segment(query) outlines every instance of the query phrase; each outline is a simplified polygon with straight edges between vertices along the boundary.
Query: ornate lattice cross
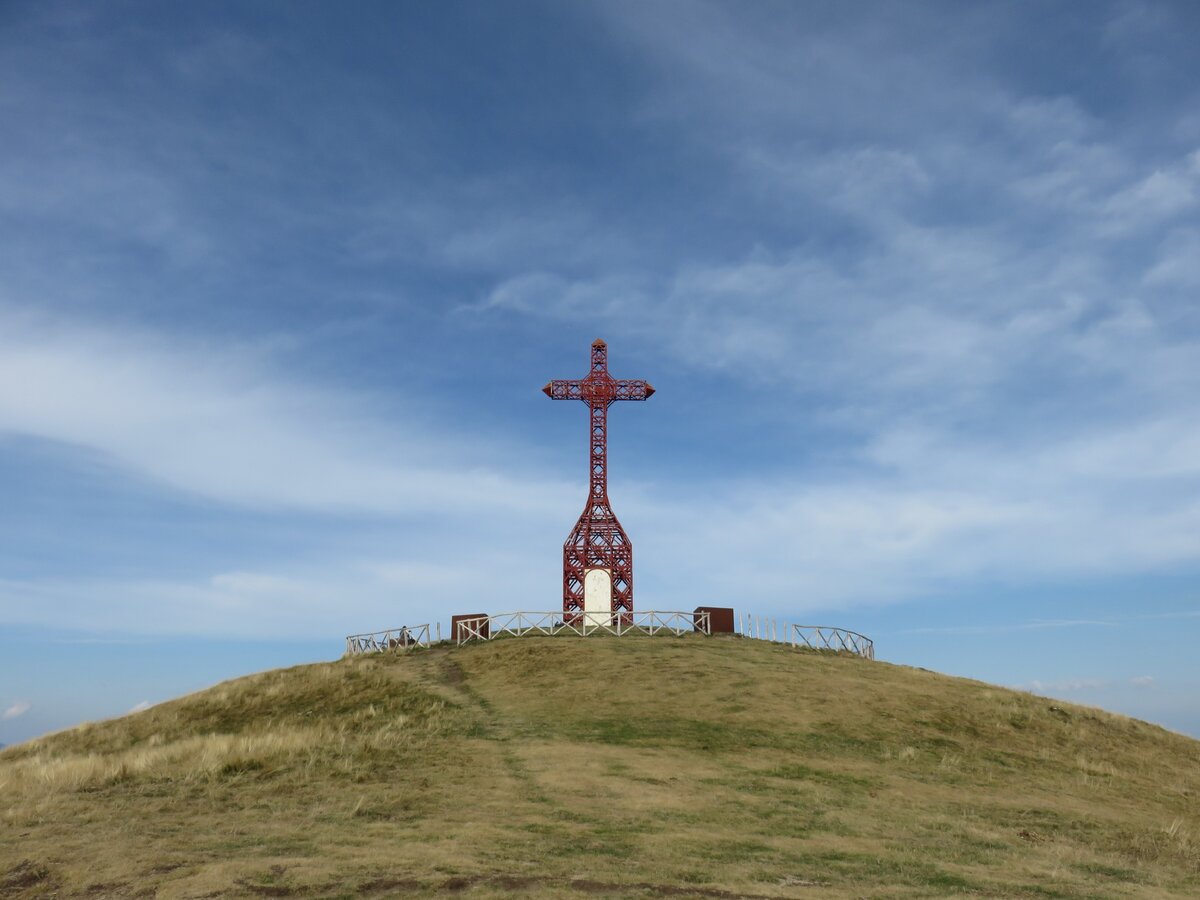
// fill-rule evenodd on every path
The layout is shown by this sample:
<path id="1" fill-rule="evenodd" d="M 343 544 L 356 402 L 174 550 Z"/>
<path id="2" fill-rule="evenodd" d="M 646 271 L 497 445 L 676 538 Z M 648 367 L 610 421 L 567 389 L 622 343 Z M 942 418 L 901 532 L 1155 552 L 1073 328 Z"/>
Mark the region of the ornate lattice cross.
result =
<path id="1" fill-rule="evenodd" d="M 582 612 L 599 615 L 633 612 L 632 545 L 611 508 L 607 486 L 607 410 L 613 402 L 621 400 L 646 400 L 656 391 L 646 380 L 614 380 L 607 370 L 607 344 L 598 338 L 591 346 L 591 366 L 587 377 L 577 380 L 553 380 L 542 389 L 551 399 L 580 400 L 588 405 L 590 414 L 589 491 L 586 507 L 563 545 L 563 603 L 564 615 L 573 617 Z"/>

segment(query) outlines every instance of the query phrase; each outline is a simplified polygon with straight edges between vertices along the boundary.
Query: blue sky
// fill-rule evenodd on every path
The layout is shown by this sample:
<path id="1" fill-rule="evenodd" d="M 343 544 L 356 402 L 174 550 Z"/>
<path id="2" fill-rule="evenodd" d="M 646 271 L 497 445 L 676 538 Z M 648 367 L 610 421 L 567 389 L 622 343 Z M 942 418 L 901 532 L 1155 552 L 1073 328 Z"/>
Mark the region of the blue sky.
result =
<path id="1" fill-rule="evenodd" d="M 585 409 L 545 399 L 545 381 L 584 375 L 590 340 L 606 338 L 614 375 L 651 380 L 658 392 L 648 404 L 619 404 L 610 415 L 611 499 L 635 545 L 638 609 L 724 605 L 792 621 L 841 625 L 872 635 L 883 658 L 1124 711 L 1200 737 L 1200 281 L 1200 15 L 1195 3 L 621 3 L 15 3 L 0 8 L 0 743 L 115 714 L 252 670 L 339 656 L 344 635 L 477 611 L 558 607 L 562 541 L 582 507 L 586 482 Z"/>

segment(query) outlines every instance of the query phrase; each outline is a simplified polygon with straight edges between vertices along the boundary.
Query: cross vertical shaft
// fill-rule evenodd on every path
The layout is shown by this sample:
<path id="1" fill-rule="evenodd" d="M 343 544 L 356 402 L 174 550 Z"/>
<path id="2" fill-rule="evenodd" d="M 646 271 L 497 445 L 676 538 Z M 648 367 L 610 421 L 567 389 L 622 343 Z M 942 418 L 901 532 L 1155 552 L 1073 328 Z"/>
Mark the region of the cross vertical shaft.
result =
<path id="1" fill-rule="evenodd" d="M 607 502 L 607 404 L 592 403 L 590 407 L 590 423 L 591 427 L 590 450 L 589 496 L 592 502 Z"/>

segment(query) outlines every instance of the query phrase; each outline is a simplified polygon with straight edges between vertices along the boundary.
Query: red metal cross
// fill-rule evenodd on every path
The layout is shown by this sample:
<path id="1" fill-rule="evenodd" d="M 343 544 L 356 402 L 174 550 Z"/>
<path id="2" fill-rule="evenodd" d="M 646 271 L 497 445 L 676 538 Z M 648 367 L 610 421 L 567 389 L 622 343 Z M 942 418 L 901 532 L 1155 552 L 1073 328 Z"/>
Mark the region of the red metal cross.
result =
<path id="1" fill-rule="evenodd" d="M 584 611 L 584 582 L 589 570 L 602 569 L 608 573 L 611 586 L 610 609 L 613 613 L 633 613 L 632 545 L 612 510 L 607 494 L 607 410 L 612 403 L 621 400 L 646 400 L 656 391 L 645 380 L 620 380 L 612 378 L 607 369 L 607 344 L 598 338 L 591 347 L 591 367 L 587 377 L 577 380 L 553 380 L 542 389 L 552 399 L 581 400 L 589 406 L 590 417 L 589 490 L 587 504 L 577 523 L 564 544 L 563 565 L 563 606 L 565 615 Z"/>

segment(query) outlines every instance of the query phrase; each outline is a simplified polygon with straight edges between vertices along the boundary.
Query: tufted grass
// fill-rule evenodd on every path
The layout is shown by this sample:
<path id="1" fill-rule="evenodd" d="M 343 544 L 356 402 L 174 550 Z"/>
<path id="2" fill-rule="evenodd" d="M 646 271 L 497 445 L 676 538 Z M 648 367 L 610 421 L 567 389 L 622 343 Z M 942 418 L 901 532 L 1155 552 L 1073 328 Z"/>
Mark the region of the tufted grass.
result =
<path id="1" fill-rule="evenodd" d="M 116 720 L 91 724 L 0 751 L 0 896 L 381 896 L 440 893 L 640 896 L 1003 897 L 1200 897 L 1200 742 L 1124 717 L 920 670 L 736 639 L 681 638 L 529 638 L 292 668 L 246 677 Z"/>

